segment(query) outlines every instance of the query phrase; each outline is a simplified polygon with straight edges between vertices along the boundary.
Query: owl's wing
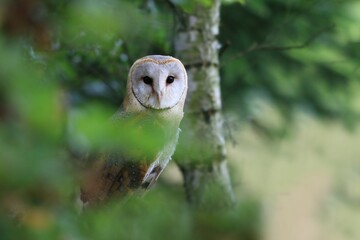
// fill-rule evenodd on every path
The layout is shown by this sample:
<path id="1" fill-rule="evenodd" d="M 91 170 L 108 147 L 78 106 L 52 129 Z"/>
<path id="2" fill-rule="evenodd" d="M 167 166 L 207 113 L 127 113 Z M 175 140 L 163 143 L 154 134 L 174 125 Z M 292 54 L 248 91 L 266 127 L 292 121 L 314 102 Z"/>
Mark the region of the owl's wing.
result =
<path id="1" fill-rule="evenodd" d="M 175 151 L 179 136 L 181 130 L 179 129 L 178 128 L 176 132 L 173 136 L 164 147 L 157 155 L 155 159 L 151 164 L 148 169 L 143 179 L 142 186 L 142 187 L 146 189 L 152 186 L 157 180 L 161 173 L 164 169 L 171 159 Z"/>
<path id="2" fill-rule="evenodd" d="M 147 189 L 154 183 L 170 159 L 175 149 L 178 133 L 174 134 L 175 138 L 170 140 L 165 137 L 164 130 L 155 120 L 148 116 L 140 114 L 133 115 L 125 113 L 119 113 L 111 119 L 116 124 L 129 124 L 128 128 L 136 128 L 135 130 L 139 132 L 140 136 L 143 131 L 151 129 L 151 133 L 155 133 L 154 138 L 164 138 L 156 149 L 150 152 L 143 151 L 139 148 L 137 154 L 132 155 L 122 149 L 118 150 L 114 149 L 103 152 L 92 156 L 93 160 L 92 165 L 86 172 L 81 190 L 81 200 L 84 202 L 95 203 L 103 200 L 112 195 L 125 195 L 135 190 L 143 188 Z"/>
<path id="3" fill-rule="evenodd" d="M 147 156 L 135 158 L 123 152 L 117 151 L 111 151 L 99 154 L 97 158 L 85 172 L 81 189 L 81 199 L 83 203 L 88 203 L 91 205 L 94 203 L 100 202 L 114 195 L 124 196 L 142 187 L 144 177 L 151 163 L 152 159 L 146 159 Z"/>

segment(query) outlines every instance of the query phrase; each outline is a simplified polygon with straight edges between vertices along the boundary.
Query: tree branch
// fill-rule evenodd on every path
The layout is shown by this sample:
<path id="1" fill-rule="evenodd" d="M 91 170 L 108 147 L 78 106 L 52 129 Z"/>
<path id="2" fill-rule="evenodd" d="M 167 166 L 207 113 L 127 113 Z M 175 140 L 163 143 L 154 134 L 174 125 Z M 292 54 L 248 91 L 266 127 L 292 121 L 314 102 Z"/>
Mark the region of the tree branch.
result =
<path id="1" fill-rule="evenodd" d="M 252 52 L 259 51 L 284 51 L 304 48 L 309 45 L 315 40 L 322 34 L 334 28 L 335 26 L 336 25 L 332 24 L 328 26 L 319 30 L 312 35 L 304 42 L 300 44 L 295 45 L 283 46 L 275 46 L 270 44 L 262 43 L 263 44 L 254 43 L 249 47 L 243 51 L 238 53 L 235 55 L 229 58 L 227 61 L 242 57 L 247 54 Z"/>

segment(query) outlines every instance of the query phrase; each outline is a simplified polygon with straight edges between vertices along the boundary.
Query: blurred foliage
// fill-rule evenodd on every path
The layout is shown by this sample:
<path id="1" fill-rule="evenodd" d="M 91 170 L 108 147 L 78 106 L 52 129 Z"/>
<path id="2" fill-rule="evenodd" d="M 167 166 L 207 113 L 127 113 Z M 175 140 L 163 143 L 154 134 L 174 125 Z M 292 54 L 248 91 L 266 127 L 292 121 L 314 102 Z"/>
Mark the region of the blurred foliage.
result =
<path id="1" fill-rule="evenodd" d="M 168 185 L 165 181 L 143 198 L 134 197 L 127 201 L 113 202 L 79 215 L 74 203 L 79 177 L 73 163 L 77 161 L 65 146 L 70 144 L 72 151 L 84 152 L 90 147 L 101 147 L 119 143 L 135 142 L 132 133 L 103 124 L 121 104 L 123 98 L 128 69 L 136 58 L 149 54 L 172 54 L 172 40 L 176 25 L 169 1 L 144 0 L 128 1 L 109 0 L 103 1 L 8 0 L 0 2 L 0 204 L 0 225 L 1 239 L 159 239 L 163 238 L 184 239 L 192 238 L 221 239 L 259 239 L 262 225 L 259 200 L 248 197 L 239 201 L 239 207 L 230 211 L 198 212 L 183 203 L 183 194 L 179 185 Z M 356 0 L 278 1 L 253 1 L 223 1 L 220 40 L 222 44 L 221 56 L 222 89 L 225 109 L 236 113 L 267 136 L 280 133 L 291 124 L 295 112 L 301 108 L 316 116 L 340 121 L 352 127 L 358 120 L 359 60 L 359 4 Z M 172 1 L 188 11 L 192 10 L 196 1 Z M 150 149 L 156 144 L 145 138 L 143 146 Z M 203 0 L 205 6 L 211 2 Z"/>
<path id="2" fill-rule="evenodd" d="M 259 98 L 278 109 L 278 114 L 284 118 L 280 125 L 285 126 L 292 123 L 293 115 L 297 110 L 302 109 L 319 117 L 340 120 L 350 128 L 358 121 L 359 113 L 357 94 L 359 90 L 359 53 L 358 49 L 360 34 L 357 27 L 360 21 L 358 13 L 360 9 L 359 1 L 296 1 L 249 1 L 244 5 L 224 5 L 222 9 L 222 21 L 220 39 L 225 45 L 221 59 L 223 78 L 222 84 L 224 95 L 225 108 L 238 110 L 244 118 L 257 120 L 266 128 L 272 128 L 266 121 L 266 115 L 261 113 L 262 109 L 256 106 Z"/>

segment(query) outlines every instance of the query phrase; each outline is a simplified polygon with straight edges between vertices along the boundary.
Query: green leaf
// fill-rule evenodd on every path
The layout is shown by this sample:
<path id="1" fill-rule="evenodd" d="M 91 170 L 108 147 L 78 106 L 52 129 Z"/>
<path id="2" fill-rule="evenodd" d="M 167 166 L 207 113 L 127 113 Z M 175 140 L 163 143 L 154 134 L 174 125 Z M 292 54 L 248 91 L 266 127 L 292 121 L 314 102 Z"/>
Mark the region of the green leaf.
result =
<path id="1" fill-rule="evenodd" d="M 193 12 L 196 8 L 196 7 L 200 6 L 205 7 L 210 7 L 213 1 L 211 0 L 174 0 L 173 2 L 177 5 L 181 7 L 185 12 L 189 13 Z"/>
<path id="2" fill-rule="evenodd" d="M 222 3 L 225 4 L 239 3 L 243 5 L 246 3 L 246 0 L 222 0 Z"/>

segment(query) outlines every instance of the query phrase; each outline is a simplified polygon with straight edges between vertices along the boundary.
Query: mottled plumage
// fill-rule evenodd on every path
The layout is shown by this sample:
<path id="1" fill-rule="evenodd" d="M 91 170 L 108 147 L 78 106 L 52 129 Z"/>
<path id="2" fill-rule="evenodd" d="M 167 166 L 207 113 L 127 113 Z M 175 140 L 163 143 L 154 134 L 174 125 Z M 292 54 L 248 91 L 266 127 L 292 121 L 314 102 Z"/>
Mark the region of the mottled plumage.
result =
<path id="1" fill-rule="evenodd" d="M 137 131 L 140 137 L 145 133 L 151 133 L 155 143 L 151 152 L 143 149 L 134 147 L 128 151 L 122 149 L 108 150 L 92 156 L 92 165 L 86 169 L 81 190 L 81 199 L 84 204 L 95 204 L 116 195 L 122 196 L 139 189 L 146 189 L 155 182 L 171 158 L 175 150 L 180 130 L 179 125 L 183 116 L 183 110 L 187 89 L 187 77 L 185 68 L 179 60 L 169 56 L 152 55 L 141 58 L 134 63 L 129 72 L 126 95 L 121 109 L 111 119 L 112 123 L 120 127 Z M 120 124 L 129 124 L 125 126 Z"/>

